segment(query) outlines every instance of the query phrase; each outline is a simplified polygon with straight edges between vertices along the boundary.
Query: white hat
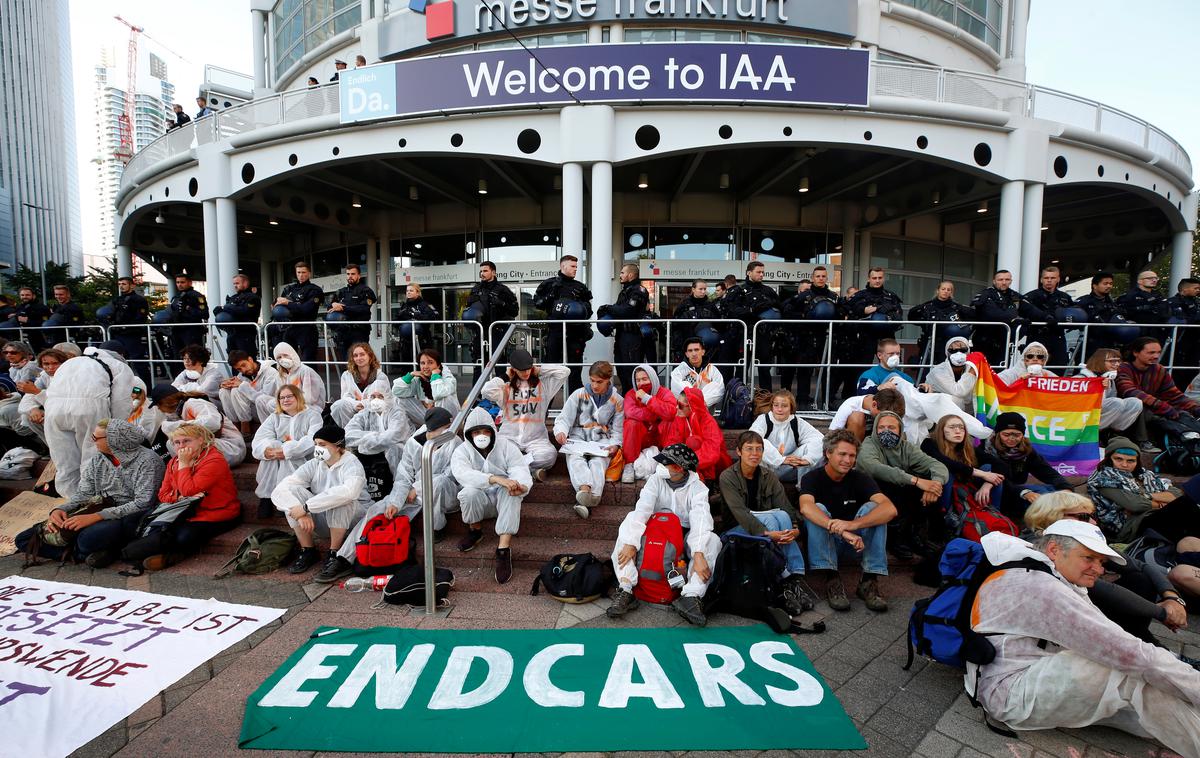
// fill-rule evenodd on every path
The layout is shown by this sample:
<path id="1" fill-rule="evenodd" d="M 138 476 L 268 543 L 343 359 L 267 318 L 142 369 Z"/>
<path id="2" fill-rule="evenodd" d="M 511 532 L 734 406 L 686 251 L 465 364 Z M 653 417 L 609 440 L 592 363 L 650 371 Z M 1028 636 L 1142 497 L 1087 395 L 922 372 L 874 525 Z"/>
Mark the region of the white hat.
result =
<path id="1" fill-rule="evenodd" d="M 1072 519 L 1063 519 L 1053 523 L 1043 531 L 1044 535 L 1056 535 L 1069 537 L 1078 541 L 1086 548 L 1109 558 L 1119 565 L 1126 565 L 1126 559 L 1119 553 L 1110 547 L 1099 527 L 1094 524 Z"/>

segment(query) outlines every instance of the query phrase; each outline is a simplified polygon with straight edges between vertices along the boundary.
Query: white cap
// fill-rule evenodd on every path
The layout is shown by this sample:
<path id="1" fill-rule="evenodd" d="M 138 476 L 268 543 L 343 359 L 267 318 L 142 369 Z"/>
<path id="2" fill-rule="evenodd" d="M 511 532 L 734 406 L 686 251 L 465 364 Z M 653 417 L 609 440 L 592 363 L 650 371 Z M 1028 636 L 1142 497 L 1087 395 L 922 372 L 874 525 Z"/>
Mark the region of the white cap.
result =
<path id="1" fill-rule="evenodd" d="M 1126 559 L 1119 553 L 1110 547 L 1099 527 L 1094 524 L 1072 519 L 1063 519 L 1053 523 L 1043 531 L 1043 535 L 1056 535 L 1069 537 L 1074 539 L 1093 552 L 1106 556 L 1119 565 L 1126 565 Z"/>

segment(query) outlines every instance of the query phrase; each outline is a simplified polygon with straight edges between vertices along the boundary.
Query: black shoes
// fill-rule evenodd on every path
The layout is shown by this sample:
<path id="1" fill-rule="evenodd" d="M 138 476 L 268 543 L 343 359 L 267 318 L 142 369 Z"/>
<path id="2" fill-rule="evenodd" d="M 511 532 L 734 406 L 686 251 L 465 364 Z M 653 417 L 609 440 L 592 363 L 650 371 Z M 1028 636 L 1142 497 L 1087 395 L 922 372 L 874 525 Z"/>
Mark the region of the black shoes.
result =
<path id="1" fill-rule="evenodd" d="M 483 529 L 473 529 L 469 528 L 467 533 L 460 541 L 457 549 L 461 552 L 468 552 L 472 550 L 484 539 Z"/>
<path id="2" fill-rule="evenodd" d="M 782 592 L 783 608 L 792 616 L 797 616 L 814 608 L 816 603 L 816 595 L 804 580 L 803 575 L 797 574 L 792 574 L 782 581 Z"/>
<path id="3" fill-rule="evenodd" d="M 315 547 L 308 547 L 301 549 L 298 555 L 288 569 L 289 574 L 301 574 L 311 569 L 319 560 L 319 553 Z"/>
<path id="4" fill-rule="evenodd" d="M 707 624 L 707 619 L 703 611 L 702 604 L 700 598 L 688 596 L 683 596 L 673 602 L 672 606 L 679 614 L 683 618 L 693 625 L 704 626 Z"/>
<path id="5" fill-rule="evenodd" d="M 256 514 L 257 518 L 263 520 L 271 518 L 277 511 L 270 499 L 266 498 L 260 498 L 258 505 Z"/>
<path id="6" fill-rule="evenodd" d="M 495 571 L 496 579 L 499 584 L 505 584 L 511 579 L 513 571 L 512 566 L 511 548 L 496 548 L 495 561 L 496 566 Z"/>
<path id="7" fill-rule="evenodd" d="M 633 593 L 622 589 L 617 592 L 614 596 L 611 604 L 606 611 L 606 615 L 610 618 L 620 618 L 639 606 L 640 602 Z"/>
<path id="8" fill-rule="evenodd" d="M 335 553 L 331 550 L 321 569 L 313 580 L 317 583 L 324 584 L 329 584 L 353 573 L 353 568 L 349 561 Z"/>

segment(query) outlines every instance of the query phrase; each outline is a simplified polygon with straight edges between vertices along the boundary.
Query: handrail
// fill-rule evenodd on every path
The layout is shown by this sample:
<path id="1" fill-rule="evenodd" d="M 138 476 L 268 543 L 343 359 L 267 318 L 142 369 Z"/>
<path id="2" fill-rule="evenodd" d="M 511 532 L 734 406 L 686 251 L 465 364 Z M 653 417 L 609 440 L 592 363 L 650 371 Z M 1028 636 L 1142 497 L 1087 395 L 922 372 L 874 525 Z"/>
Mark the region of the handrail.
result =
<path id="1" fill-rule="evenodd" d="M 433 438 L 427 436 L 421 459 L 423 549 L 425 561 L 425 615 L 434 615 L 436 611 L 434 558 L 432 550 L 434 544 L 433 513 L 434 492 L 432 463 L 434 452 L 456 436 L 484 385 L 490 377 L 502 353 L 516 326 L 512 323 L 498 342 L 475 383 L 461 405 L 458 413 L 447 430 Z"/>

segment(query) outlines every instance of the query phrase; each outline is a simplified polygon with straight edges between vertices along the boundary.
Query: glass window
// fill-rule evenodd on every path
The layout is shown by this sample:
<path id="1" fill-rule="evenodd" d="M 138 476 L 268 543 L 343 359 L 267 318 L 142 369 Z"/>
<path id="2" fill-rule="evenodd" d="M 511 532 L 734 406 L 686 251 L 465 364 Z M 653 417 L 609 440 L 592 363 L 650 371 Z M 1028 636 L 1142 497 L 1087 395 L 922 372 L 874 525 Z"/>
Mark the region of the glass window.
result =
<path id="1" fill-rule="evenodd" d="M 484 232 L 483 238 L 483 250 L 481 260 L 489 260 L 496 262 L 555 260 L 561 256 L 561 233 L 559 228 Z M 584 239 L 588 239 L 585 232 Z"/>
<path id="2" fill-rule="evenodd" d="M 538 35 L 536 38 L 537 46 L 540 47 L 570 45 L 578 45 L 587 43 L 587 31 L 579 31 L 577 32 L 568 32 Z"/>
<path id="3" fill-rule="evenodd" d="M 726 42 L 741 41 L 741 32 L 736 30 L 713 30 L 691 29 L 677 29 L 675 36 L 675 42 Z"/>
<path id="4" fill-rule="evenodd" d="M 674 29 L 651 28 L 644 28 L 627 28 L 624 33 L 624 42 L 637 43 L 664 42 L 674 42 Z"/>
<path id="5" fill-rule="evenodd" d="M 625 260 L 653 259 L 670 260 L 734 260 L 735 230 L 728 228 L 657 227 L 637 227 L 626 227 L 624 232 Z"/>
<path id="6" fill-rule="evenodd" d="M 1003 17 L 1003 0 L 895 0 L 933 16 L 959 28 L 981 41 L 996 52 L 1000 52 L 1000 36 L 999 32 Z"/>
<path id="7" fill-rule="evenodd" d="M 360 20 L 360 5 L 362 0 L 280 0 L 271 12 L 273 25 L 275 29 L 275 48 L 276 52 L 275 69 L 276 76 L 280 76 L 302 58 L 304 54 L 316 48 L 329 39 L 356 26 Z"/>

